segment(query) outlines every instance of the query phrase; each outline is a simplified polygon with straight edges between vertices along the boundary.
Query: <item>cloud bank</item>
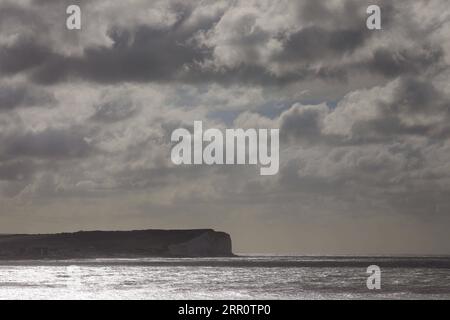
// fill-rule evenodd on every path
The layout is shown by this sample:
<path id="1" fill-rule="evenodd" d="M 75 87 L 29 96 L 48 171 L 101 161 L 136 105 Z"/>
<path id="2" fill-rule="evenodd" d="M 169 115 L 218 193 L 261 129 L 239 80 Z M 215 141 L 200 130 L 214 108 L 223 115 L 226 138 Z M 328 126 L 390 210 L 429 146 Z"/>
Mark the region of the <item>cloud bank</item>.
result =
<path id="1" fill-rule="evenodd" d="M 449 253 L 450 203 L 450 12 L 446 0 L 416 1 L 240 1 L 145 1 L 109 2 L 98 0 L 78 1 L 82 11 L 82 31 L 69 31 L 65 27 L 67 1 L 20 0 L 0 2 L 0 166 L 1 232 L 36 232 L 87 229 L 101 229 L 213 227 L 231 232 L 239 251 L 301 253 Z M 193 120 L 202 120 L 205 126 L 219 128 L 280 128 L 280 173 L 273 177 L 259 177 L 256 168 L 243 166 L 220 167 L 208 166 L 175 167 L 170 160 L 170 133 L 181 126 L 192 130 Z M 382 30 L 372 32 L 365 27 L 367 5 L 377 3 L 382 9 Z"/>

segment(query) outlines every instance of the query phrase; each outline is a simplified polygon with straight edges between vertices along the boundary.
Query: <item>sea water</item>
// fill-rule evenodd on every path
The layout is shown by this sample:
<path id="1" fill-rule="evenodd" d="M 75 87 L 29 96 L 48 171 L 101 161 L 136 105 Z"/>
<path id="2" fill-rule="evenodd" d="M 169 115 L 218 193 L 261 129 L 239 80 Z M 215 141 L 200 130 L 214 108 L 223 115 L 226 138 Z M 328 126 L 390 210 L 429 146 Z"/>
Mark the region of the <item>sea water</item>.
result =
<path id="1" fill-rule="evenodd" d="M 102 259 L 51 261 L 0 261 L 0 299 L 450 299 L 450 258 L 446 257 L 399 258 L 385 257 L 288 257 L 252 256 L 254 257 L 177 259 L 163 258 L 135 259 Z M 367 289 L 367 266 L 377 264 L 381 269 L 381 290 L 371 290 Z"/>

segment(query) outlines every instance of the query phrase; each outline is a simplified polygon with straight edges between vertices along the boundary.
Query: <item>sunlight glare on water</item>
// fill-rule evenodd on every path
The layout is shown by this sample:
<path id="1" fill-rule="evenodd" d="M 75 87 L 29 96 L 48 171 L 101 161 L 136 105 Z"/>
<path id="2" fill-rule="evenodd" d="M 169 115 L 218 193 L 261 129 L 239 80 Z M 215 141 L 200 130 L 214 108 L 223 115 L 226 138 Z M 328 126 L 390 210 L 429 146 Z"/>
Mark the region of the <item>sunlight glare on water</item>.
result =
<path id="1" fill-rule="evenodd" d="M 78 262 L 30 263 L 3 263 L 0 267 L 0 299 L 322 299 L 326 298 L 339 299 L 350 299 L 354 298 L 373 299 L 396 298 L 406 299 L 423 298 L 450 298 L 450 268 L 387 268 L 383 270 L 383 285 L 380 291 L 369 291 L 366 286 L 366 269 L 361 267 L 331 266 L 295 266 L 287 264 L 268 267 L 263 263 L 277 258 L 252 259 L 253 264 L 245 265 L 245 258 L 227 265 L 221 265 L 221 259 L 199 265 L 188 265 L 167 259 L 171 263 L 165 264 L 165 259 L 153 260 L 129 260 L 123 264 L 115 260 L 91 263 L 87 261 Z M 163 264 L 155 266 L 154 261 Z"/>

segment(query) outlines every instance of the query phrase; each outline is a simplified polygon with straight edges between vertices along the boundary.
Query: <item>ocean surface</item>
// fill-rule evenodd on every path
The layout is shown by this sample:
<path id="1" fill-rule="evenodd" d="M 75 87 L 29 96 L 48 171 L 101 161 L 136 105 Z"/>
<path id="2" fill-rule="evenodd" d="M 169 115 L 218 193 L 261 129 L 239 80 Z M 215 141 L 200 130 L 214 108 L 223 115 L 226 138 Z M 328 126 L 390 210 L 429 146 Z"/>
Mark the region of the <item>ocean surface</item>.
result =
<path id="1" fill-rule="evenodd" d="M 250 257 L 177 259 L 160 258 L 138 259 L 104 259 L 49 261 L 0 261 L 0 299 L 450 299 L 450 257 L 425 257 L 417 258 L 395 257 L 303 257 L 254 256 Z M 368 265 L 378 265 L 381 269 L 381 290 L 369 290 L 366 285 L 368 274 L 366 273 Z"/>

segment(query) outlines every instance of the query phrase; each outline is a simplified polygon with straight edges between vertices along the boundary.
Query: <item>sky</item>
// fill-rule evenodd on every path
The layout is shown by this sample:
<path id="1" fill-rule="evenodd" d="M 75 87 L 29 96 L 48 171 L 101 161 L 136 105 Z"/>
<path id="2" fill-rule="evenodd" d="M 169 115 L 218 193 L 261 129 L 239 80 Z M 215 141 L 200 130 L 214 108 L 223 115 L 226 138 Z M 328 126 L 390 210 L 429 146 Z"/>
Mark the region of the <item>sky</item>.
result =
<path id="1" fill-rule="evenodd" d="M 89 230 L 106 230 L 212 228 L 230 233 L 236 253 L 295 254 L 450 254 L 450 10 L 447 0 L 389 1 L 232 0 L 228 1 L 158 0 L 105 1 L 0 0 L 0 233 L 38 233 Z M 280 167 L 278 175 L 260 176 L 257 166 L 174 165 L 171 161 L 171 132 L 178 127 L 191 129 L 195 120 L 202 120 L 204 128 L 275 128 L 280 130 Z M 66 29 L 66 7 L 74 3 L 81 7 L 81 30 Z M 366 8 L 373 3 L 381 6 L 382 30 L 368 30 Z"/>

